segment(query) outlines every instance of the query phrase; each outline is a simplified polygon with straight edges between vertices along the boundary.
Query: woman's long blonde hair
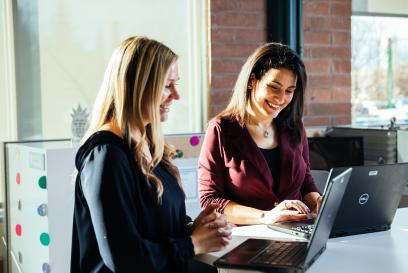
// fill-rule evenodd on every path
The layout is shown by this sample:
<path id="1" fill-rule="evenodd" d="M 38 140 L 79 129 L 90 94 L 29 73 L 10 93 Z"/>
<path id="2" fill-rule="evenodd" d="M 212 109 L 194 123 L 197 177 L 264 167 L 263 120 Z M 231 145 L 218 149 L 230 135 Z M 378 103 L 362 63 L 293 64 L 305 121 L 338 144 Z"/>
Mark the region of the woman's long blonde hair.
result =
<path id="1" fill-rule="evenodd" d="M 159 111 L 163 92 L 171 65 L 176 62 L 178 57 L 171 49 L 159 42 L 145 37 L 135 36 L 127 39 L 114 51 L 107 67 L 103 81 L 93 108 L 91 124 L 82 142 L 84 142 L 104 125 L 109 122 L 117 125 L 123 138 L 133 152 L 137 163 L 149 182 L 155 185 L 157 197 L 160 203 L 163 193 L 163 185 L 159 177 L 154 174 L 153 170 L 161 161 L 168 171 L 175 176 L 181 188 L 181 183 L 178 169 L 173 165 L 171 161 L 175 151 L 172 147 L 166 144 L 161 130 L 160 113 Z M 151 160 L 144 158 L 142 149 L 147 143 L 151 154 Z M 144 126 L 143 117 L 144 111 L 148 116 L 151 122 Z M 141 139 L 134 138 L 137 131 Z"/>

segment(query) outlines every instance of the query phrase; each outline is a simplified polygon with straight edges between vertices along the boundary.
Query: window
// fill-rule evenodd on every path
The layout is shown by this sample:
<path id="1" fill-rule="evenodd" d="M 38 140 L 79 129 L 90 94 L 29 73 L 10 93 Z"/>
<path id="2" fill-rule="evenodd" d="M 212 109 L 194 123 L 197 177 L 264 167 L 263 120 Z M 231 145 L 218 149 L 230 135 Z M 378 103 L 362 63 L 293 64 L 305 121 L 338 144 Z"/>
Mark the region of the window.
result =
<path id="1" fill-rule="evenodd" d="M 395 117 L 398 123 L 408 123 L 408 27 L 408 15 L 381 13 L 379 11 L 394 12 L 386 9 L 380 5 L 373 5 L 382 1 L 365 1 L 366 7 L 358 7 L 353 3 L 358 1 L 353 1 L 352 33 L 352 117 L 354 125 L 380 125 L 389 124 L 391 118 Z M 398 10 L 398 1 L 394 1 L 394 8 Z"/>
<path id="2" fill-rule="evenodd" d="M 15 101 L 17 109 L 18 139 L 64 138 L 71 137 L 71 112 L 80 104 L 90 112 L 97 92 L 101 83 L 106 66 L 112 52 L 123 39 L 135 35 L 145 35 L 165 43 L 179 55 L 179 67 L 181 78 L 179 87 L 182 99 L 174 103 L 169 120 L 164 125 L 164 133 L 188 133 L 201 131 L 206 117 L 206 98 L 208 90 L 207 71 L 207 54 L 206 19 L 207 1 L 197 1 L 181 0 L 163 1 L 123 0 L 112 2 L 69 0 L 61 0 L 48 2 L 25 0 L 17 1 L 5 0 L 9 3 L 13 3 L 13 14 L 16 91 Z"/>

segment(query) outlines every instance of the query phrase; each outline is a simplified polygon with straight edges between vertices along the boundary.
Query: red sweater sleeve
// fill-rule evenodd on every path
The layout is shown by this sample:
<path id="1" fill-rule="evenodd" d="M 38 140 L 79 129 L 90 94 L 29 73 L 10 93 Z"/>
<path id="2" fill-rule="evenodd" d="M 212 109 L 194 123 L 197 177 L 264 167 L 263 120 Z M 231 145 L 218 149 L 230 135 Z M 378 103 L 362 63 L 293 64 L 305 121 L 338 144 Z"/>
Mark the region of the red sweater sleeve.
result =
<path id="1" fill-rule="evenodd" d="M 214 203 L 220 204 L 219 212 L 223 212 L 226 206 L 230 200 L 226 199 L 224 191 L 225 173 L 225 169 L 226 169 L 223 156 L 223 138 L 220 126 L 215 119 L 209 123 L 199 157 L 198 168 L 198 176 L 199 188 L 200 204 L 202 209 L 206 208 L 209 204 Z"/>

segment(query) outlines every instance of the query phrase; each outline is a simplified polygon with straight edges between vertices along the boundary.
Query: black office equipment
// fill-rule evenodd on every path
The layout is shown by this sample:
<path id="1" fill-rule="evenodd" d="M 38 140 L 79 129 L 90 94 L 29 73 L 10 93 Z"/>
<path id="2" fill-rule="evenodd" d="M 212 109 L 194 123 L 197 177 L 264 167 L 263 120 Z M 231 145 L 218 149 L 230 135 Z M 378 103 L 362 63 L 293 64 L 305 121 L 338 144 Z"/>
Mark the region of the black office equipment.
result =
<path id="1" fill-rule="evenodd" d="M 364 148 L 363 137 L 354 136 L 354 137 L 308 137 L 309 151 L 309 158 L 311 166 L 311 169 L 320 170 L 329 170 L 336 167 L 357 166 L 364 165 Z"/>

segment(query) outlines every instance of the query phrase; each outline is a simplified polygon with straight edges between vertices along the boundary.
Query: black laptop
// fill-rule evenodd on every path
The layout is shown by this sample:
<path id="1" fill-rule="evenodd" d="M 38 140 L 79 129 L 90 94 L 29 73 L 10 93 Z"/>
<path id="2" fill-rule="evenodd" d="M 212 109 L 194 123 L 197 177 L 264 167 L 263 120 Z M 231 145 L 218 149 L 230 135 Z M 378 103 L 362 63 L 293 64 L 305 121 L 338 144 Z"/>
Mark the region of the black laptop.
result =
<path id="1" fill-rule="evenodd" d="M 305 272 L 321 254 L 325 250 L 327 241 L 338 210 L 339 205 L 348 183 L 352 170 L 353 169 L 349 168 L 334 178 L 329 181 L 326 187 L 322 205 L 316 220 L 316 225 L 309 242 L 289 241 L 281 241 L 262 239 L 249 239 L 215 261 L 214 265 L 221 268 L 243 268 L 255 270 L 279 272 Z"/>
<path id="2" fill-rule="evenodd" d="M 337 237 L 388 230 L 390 227 L 396 212 L 401 197 L 408 180 L 408 163 L 393 164 L 370 166 L 355 166 L 351 175 L 348 187 L 345 193 L 339 209 L 330 237 Z M 296 222 L 284 222 L 268 225 L 269 228 L 279 231 L 299 236 L 305 238 L 309 238 L 314 227 L 314 220 L 308 220 Z M 346 168 L 333 168 L 329 176 L 335 176 Z"/>

